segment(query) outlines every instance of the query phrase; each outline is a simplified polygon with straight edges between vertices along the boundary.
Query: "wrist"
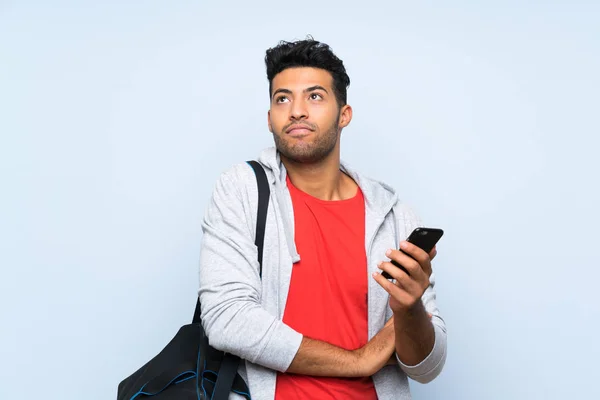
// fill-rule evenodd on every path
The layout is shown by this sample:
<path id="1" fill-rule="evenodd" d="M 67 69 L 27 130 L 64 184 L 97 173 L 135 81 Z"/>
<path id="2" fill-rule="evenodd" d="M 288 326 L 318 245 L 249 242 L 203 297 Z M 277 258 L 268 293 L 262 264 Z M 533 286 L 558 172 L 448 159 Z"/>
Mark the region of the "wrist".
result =
<path id="1" fill-rule="evenodd" d="M 409 307 L 394 310 L 393 314 L 395 319 L 410 319 L 421 316 L 427 314 L 426 310 L 420 298 L 416 303 Z"/>

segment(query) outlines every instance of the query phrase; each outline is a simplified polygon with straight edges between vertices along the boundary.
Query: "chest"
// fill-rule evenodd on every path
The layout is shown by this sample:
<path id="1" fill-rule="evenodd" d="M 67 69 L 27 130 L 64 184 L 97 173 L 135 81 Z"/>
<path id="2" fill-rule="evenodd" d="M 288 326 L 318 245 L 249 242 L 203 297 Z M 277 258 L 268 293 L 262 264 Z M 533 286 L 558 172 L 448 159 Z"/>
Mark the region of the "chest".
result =
<path id="1" fill-rule="evenodd" d="M 279 204 L 280 198 L 275 196 L 268 213 L 263 264 L 263 275 L 261 303 L 269 312 L 283 319 L 293 273 L 299 268 L 327 268 L 327 278 L 337 283 L 347 274 L 352 274 L 359 279 L 349 280 L 358 283 L 354 290 L 363 292 L 366 283 L 367 300 L 369 317 L 369 336 L 384 324 L 387 311 L 388 295 L 371 277 L 372 272 L 378 271 L 377 263 L 385 258 L 385 250 L 399 246 L 397 236 L 403 235 L 394 221 L 393 212 L 383 216 L 376 216 L 363 206 L 362 211 L 352 213 L 356 218 L 349 218 L 344 214 L 316 208 L 293 209 L 290 196 L 286 205 Z M 296 253 L 300 255 L 299 260 L 293 260 Z M 331 248 L 338 249 L 333 252 L 326 251 Z M 302 231 L 309 231 L 306 235 Z"/>
<path id="2" fill-rule="evenodd" d="M 294 210 L 294 241 L 301 259 L 293 268 L 301 274 L 307 275 L 316 280 L 320 278 L 329 280 L 341 278 L 352 286 L 366 279 L 367 269 L 366 265 L 365 238 L 365 213 L 363 200 L 359 197 L 348 201 L 329 203 L 314 201 L 300 197 L 296 197 L 293 202 Z"/>

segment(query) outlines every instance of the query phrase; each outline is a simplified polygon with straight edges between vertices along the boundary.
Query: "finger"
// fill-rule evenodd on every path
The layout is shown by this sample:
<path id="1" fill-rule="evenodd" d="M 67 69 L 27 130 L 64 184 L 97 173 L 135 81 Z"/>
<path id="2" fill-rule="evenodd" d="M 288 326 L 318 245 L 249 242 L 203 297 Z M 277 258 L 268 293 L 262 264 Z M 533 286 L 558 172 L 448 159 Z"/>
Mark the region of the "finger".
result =
<path id="1" fill-rule="evenodd" d="M 399 287 L 405 291 L 416 296 L 419 295 L 421 283 L 409 275 L 405 272 L 395 266 L 390 262 L 381 262 L 378 266 L 379 269 L 383 272 L 383 271 L 387 272 L 395 279 L 395 283 L 391 282 L 390 283 Z M 422 282 L 423 286 L 429 285 L 428 282 Z M 425 275 L 423 279 L 428 279 Z M 419 272 L 424 275 L 423 271 Z"/>
<path id="2" fill-rule="evenodd" d="M 430 255 L 426 252 L 415 245 L 406 241 L 400 242 L 400 250 L 416 260 L 426 274 L 430 276 L 432 272 Z"/>
<path id="3" fill-rule="evenodd" d="M 406 277 L 410 277 L 408 270 L 403 267 L 399 265 L 395 265 L 390 261 L 382 261 L 376 266 L 381 270 L 380 273 L 385 272 L 393 279 L 397 281 L 402 280 Z"/>
<path id="4" fill-rule="evenodd" d="M 429 254 L 417 246 L 407 241 L 402 241 L 400 244 L 400 250 L 408 255 L 414 259 L 420 264 L 426 261 L 430 261 Z"/>
<path id="5" fill-rule="evenodd" d="M 434 247 L 430 253 L 429 254 L 430 261 L 434 259 L 435 258 L 437 254 L 437 249 L 435 245 Z"/>
<path id="6" fill-rule="evenodd" d="M 392 317 L 386 322 L 384 326 L 388 326 L 393 324 L 394 322 L 394 317 L 392 314 Z"/>
<path id="7" fill-rule="evenodd" d="M 411 257 L 402 251 L 389 249 L 386 253 L 386 256 L 388 256 L 393 264 L 397 263 L 398 268 L 400 265 L 406 269 L 408 274 L 416 280 L 420 281 L 424 281 L 428 276 L 424 270 L 422 265 L 416 260 Z"/>
<path id="8" fill-rule="evenodd" d="M 389 359 L 386 365 L 388 366 L 392 365 L 397 365 L 397 360 L 395 355 L 393 354 Z"/>
<path id="9" fill-rule="evenodd" d="M 397 301 L 402 304 L 412 304 L 413 298 L 409 293 L 401 288 L 395 284 L 384 278 L 381 274 L 377 273 L 373 273 L 373 277 L 381 287 L 393 297 Z"/>

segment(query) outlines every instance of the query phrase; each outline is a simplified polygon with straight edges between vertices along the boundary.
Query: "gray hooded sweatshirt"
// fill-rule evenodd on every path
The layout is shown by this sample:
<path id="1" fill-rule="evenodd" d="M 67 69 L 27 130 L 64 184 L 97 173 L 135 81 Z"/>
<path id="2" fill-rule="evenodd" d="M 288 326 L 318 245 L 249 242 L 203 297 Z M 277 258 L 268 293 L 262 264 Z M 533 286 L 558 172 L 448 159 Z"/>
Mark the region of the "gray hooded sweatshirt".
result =
<path id="1" fill-rule="evenodd" d="M 245 361 L 240 364 L 239 372 L 248 384 L 252 400 L 274 400 L 277 372 L 285 372 L 299 349 L 303 335 L 282 322 L 292 271 L 302 255 L 297 252 L 294 240 L 294 218 L 292 202 L 286 183 L 286 170 L 275 148 L 263 150 L 258 160 L 264 166 L 271 189 L 264 244 L 262 281 L 259 275 L 256 247 L 254 243 L 257 213 L 258 193 L 254 172 L 248 164 L 240 163 L 222 173 L 217 182 L 202 224 L 203 231 L 199 272 L 202 323 L 212 347 L 241 357 Z M 387 248 L 396 248 L 421 222 L 407 205 L 401 203 L 393 189 L 383 183 L 372 180 L 351 169 L 346 163 L 342 162 L 341 169 L 356 181 L 364 194 L 366 221 L 365 247 L 368 265 L 368 338 L 372 338 L 392 315 L 389 305 L 389 295 L 371 276 L 372 272 L 378 271 L 377 264 L 385 258 Z M 446 327 L 437 307 L 434 289 L 435 277 L 432 273 L 430 283 L 422 298 L 426 310 L 431 314 L 435 332 L 435 343 L 432 351 L 419 365 L 406 366 L 398 359 L 397 365 L 386 366 L 372 377 L 379 399 L 411 399 L 408 377 L 425 384 L 441 373 L 446 357 Z M 233 392 L 229 399 L 242 399 Z"/>

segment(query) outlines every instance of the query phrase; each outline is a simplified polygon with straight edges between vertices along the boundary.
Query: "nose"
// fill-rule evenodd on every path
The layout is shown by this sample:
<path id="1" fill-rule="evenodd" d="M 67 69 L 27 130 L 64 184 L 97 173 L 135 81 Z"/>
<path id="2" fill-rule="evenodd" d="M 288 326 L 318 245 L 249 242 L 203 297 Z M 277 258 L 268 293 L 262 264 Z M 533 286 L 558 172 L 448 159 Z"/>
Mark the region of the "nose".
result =
<path id="1" fill-rule="evenodd" d="M 290 112 L 290 118 L 294 120 L 299 120 L 308 118 L 308 111 L 305 103 L 301 101 L 295 101 L 297 102 L 292 102 L 292 106 Z"/>

